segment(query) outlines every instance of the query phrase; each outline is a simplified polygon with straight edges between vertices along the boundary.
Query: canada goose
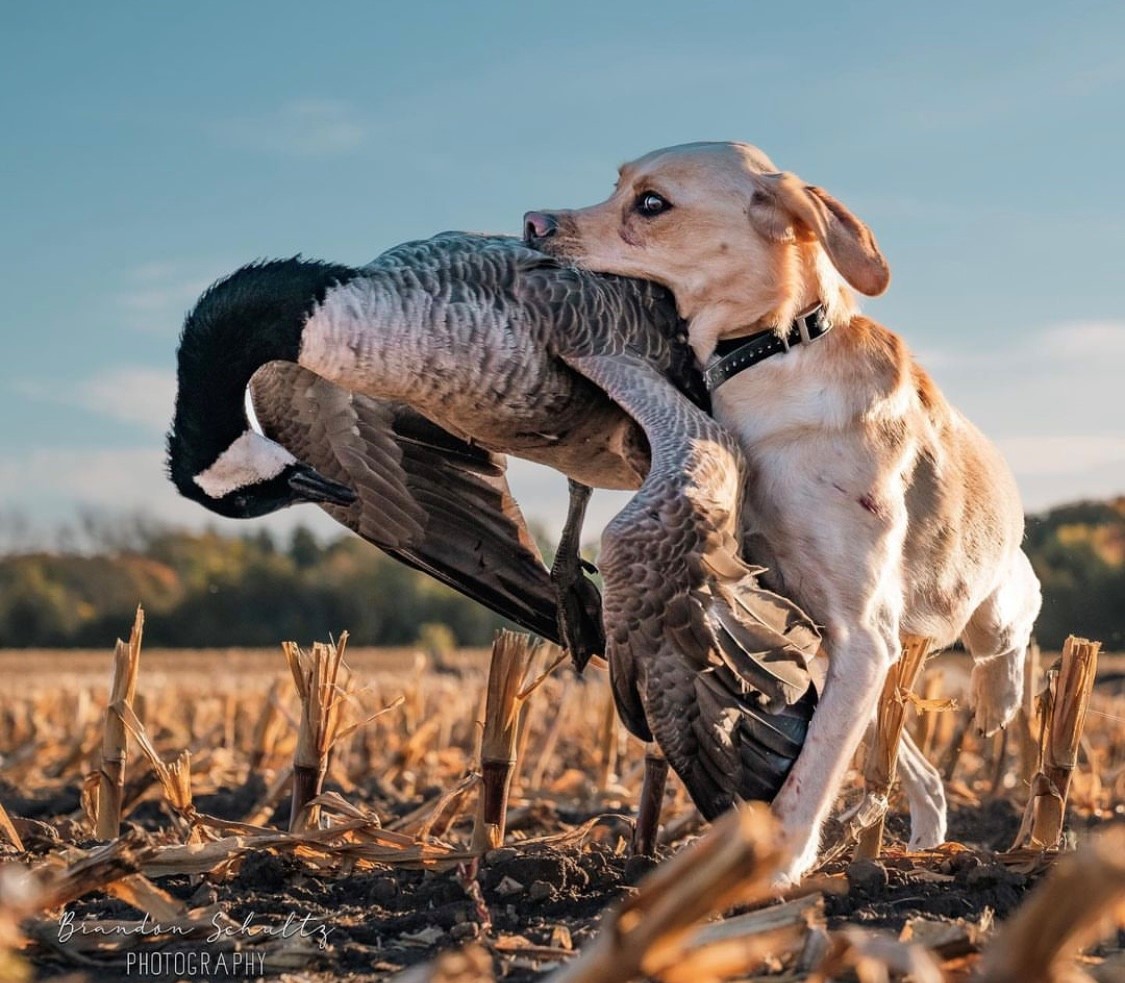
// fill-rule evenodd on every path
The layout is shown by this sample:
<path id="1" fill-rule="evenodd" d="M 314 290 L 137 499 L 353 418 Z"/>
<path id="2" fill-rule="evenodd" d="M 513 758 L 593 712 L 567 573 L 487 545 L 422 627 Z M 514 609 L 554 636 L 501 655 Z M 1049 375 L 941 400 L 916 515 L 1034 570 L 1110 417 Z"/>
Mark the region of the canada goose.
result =
<path id="1" fill-rule="evenodd" d="M 316 501 L 370 541 L 547 637 L 565 642 L 579 664 L 602 649 L 599 597 L 579 569 L 576 542 L 589 487 L 637 488 L 648 468 L 648 444 L 630 418 L 554 354 L 560 339 L 584 334 L 586 324 L 610 323 L 683 388 L 701 393 L 687 348 L 676 339 L 677 315 L 665 291 L 652 284 L 573 271 L 509 238 L 449 234 L 396 247 L 362 269 L 296 259 L 251 264 L 206 291 L 186 320 L 180 347 L 176 414 L 168 441 L 170 475 L 182 494 L 225 516 L 258 516 L 300 501 Z M 501 450 L 550 465 L 571 477 L 572 511 L 551 573 L 563 612 L 559 629 L 551 629 L 541 610 L 550 585 L 505 482 Z M 331 446 L 307 430 L 331 406 Z M 243 395 L 253 376 L 251 392 L 265 435 L 250 427 Z M 406 512 L 416 521 L 396 526 L 393 518 Z M 528 596 L 517 602 L 518 585 L 526 580 Z M 417 409 L 438 424 L 424 429 Z"/>
<path id="2" fill-rule="evenodd" d="M 391 507 L 408 514 L 412 505 L 479 514 L 475 528 L 446 522 L 443 535 L 492 536 L 491 559 L 525 535 L 501 473 L 484 482 L 478 461 L 447 486 L 445 454 L 511 453 L 552 466 L 581 487 L 642 488 L 605 536 L 606 619 L 615 698 L 629 729 L 645 739 L 656 738 L 705 814 L 712 817 L 735 798 L 770 798 L 797 752 L 813 705 L 805 663 L 817 649 L 817 633 L 793 605 L 756 588 L 755 571 L 740 561 L 734 531 L 746 473 L 736 447 L 719 426 L 668 382 L 695 391 L 674 307 L 661 287 L 642 282 L 602 276 L 567 267 L 508 238 L 448 233 L 395 248 L 361 269 L 293 259 L 247 266 L 209 289 L 186 319 L 179 355 L 179 390 L 169 448 L 170 475 L 183 494 L 224 515 L 257 515 L 303 500 L 319 502 L 380 546 L 389 540 L 419 567 L 453 555 L 439 575 L 471 594 L 479 573 L 460 546 L 395 532 L 408 522 L 383 526 L 375 485 Z M 518 590 L 520 576 L 510 576 L 481 599 L 502 608 Z M 244 410 L 244 393 L 253 376 L 252 393 L 265 434 L 252 430 Z M 453 500 L 464 493 L 483 497 L 481 508 L 465 509 Z M 421 444 L 410 441 L 422 427 L 420 414 L 434 423 Z M 522 543 L 521 566 L 535 565 L 531 545 Z"/>

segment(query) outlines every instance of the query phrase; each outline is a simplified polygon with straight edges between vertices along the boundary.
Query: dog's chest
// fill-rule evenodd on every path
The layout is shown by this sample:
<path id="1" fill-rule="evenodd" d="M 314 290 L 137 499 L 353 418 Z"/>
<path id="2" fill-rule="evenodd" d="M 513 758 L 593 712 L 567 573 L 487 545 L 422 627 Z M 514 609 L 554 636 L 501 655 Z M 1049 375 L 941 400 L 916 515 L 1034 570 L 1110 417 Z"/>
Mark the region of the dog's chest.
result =
<path id="1" fill-rule="evenodd" d="M 769 584 L 793 597 L 817 617 L 823 616 L 826 602 L 816 587 L 834 562 L 857 563 L 858 536 L 884 521 L 880 491 L 885 491 L 880 454 L 873 448 L 863 422 L 872 405 L 842 373 L 816 372 L 807 359 L 802 371 L 785 364 L 796 351 L 754 367 L 713 392 L 713 414 L 735 434 L 750 464 L 747 504 L 742 516 L 746 551 L 753 561 L 770 567 Z"/>
<path id="2" fill-rule="evenodd" d="M 823 432 L 848 428 L 862 410 L 853 387 L 841 379 L 820 371 L 819 359 L 811 358 L 812 352 L 793 350 L 747 370 L 722 384 L 712 394 L 713 413 L 718 420 L 737 434 L 743 446 L 749 450 L 756 444 L 787 435 L 798 441 L 802 432 Z"/>

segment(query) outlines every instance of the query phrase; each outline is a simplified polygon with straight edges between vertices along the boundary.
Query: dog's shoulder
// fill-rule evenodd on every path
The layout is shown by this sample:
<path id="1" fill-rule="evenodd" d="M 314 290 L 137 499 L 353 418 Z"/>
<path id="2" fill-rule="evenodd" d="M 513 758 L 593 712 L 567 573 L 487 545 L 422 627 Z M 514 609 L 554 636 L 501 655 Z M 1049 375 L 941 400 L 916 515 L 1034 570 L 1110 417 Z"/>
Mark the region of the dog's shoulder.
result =
<path id="1" fill-rule="evenodd" d="M 899 396 L 901 410 L 918 410 L 939 426 L 949 421 L 950 409 L 941 391 L 930 375 L 916 360 L 902 336 L 870 318 L 859 315 L 850 322 L 844 335 L 853 360 L 862 365 L 875 393 L 888 397 Z"/>

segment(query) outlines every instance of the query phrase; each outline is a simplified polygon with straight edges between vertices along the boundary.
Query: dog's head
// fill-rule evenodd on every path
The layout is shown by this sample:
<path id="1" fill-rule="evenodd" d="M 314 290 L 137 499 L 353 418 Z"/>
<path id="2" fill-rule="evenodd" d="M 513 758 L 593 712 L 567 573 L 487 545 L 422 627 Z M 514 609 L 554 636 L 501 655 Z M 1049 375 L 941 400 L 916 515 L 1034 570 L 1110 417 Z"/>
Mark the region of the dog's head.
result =
<path id="1" fill-rule="evenodd" d="M 875 296 L 887 288 L 890 272 L 870 230 L 831 195 L 787 172 L 779 172 L 762 150 L 742 143 L 696 143 L 656 151 L 621 167 L 614 192 L 606 201 L 584 209 L 526 213 L 525 237 L 528 244 L 596 271 L 653 279 L 674 291 L 681 314 L 692 322 L 692 343 L 700 355 L 720 337 L 746 333 L 753 325 L 780 326 L 818 300 L 830 305 L 830 315 L 851 314 L 851 301 L 843 281 L 862 293 Z"/>

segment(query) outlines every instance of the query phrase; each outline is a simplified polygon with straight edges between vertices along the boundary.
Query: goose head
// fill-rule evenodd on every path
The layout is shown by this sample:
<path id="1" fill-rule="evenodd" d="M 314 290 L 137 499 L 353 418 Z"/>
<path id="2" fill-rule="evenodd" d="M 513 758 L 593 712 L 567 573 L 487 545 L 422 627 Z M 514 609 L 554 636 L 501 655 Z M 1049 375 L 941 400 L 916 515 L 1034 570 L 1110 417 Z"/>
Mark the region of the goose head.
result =
<path id="1" fill-rule="evenodd" d="M 284 446 L 254 429 L 246 411 L 246 389 L 256 369 L 273 360 L 298 361 L 304 325 L 330 289 L 355 277 L 353 269 L 298 258 L 247 265 L 207 290 L 185 320 L 178 353 L 178 383 L 175 415 L 167 443 L 169 476 L 181 494 L 220 515 L 237 518 L 257 517 L 303 501 L 347 506 L 356 500 L 355 492 L 296 459 Z"/>
<path id="2" fill-rule="evenodd" d="M 356 493 L 346 486 L 322 475 L 313 468 L 299 461 L 282 445 L 248 428 L 208 467 L 190 477 L 190 481 L 174 480 L 182 495 L 199 502 L 212 511 L 231 518 L 254 518 L 302 502 L 310 502 L 348 506 L 356 500 Z"/>

